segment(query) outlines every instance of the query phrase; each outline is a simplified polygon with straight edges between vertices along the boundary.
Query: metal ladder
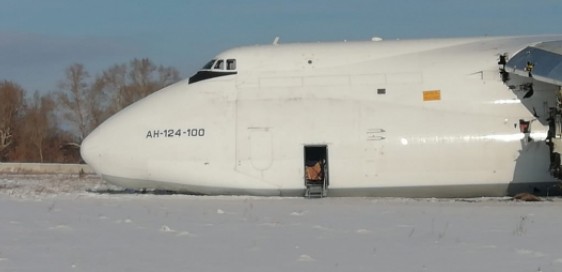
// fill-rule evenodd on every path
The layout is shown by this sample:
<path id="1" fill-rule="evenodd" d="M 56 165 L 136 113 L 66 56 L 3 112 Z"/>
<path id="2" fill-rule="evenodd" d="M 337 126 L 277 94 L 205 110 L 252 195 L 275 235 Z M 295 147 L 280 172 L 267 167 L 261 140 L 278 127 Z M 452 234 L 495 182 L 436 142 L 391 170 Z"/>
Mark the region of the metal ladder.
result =
<path id="1" fill-rule="evenodd" d="M 305 197 L 308 198 L 320 198 L 327 197 L 327 194 L 328 190 L 325 182 L 320 182 L 322 183 L 316 182 L 307 182 L 306 187 Z"/>

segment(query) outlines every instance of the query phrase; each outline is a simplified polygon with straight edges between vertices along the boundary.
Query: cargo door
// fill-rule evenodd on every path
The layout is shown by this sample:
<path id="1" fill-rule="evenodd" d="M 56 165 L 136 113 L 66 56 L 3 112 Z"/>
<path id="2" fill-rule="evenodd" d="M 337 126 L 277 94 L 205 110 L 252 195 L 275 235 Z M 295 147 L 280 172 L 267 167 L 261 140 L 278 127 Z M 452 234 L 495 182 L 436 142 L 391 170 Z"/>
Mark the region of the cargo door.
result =
<path id="1" fill-rule="evenodd" d="M 306 188 L 305 197 L 310 198 L 321 198 L 327 196 L 327 189 L 329 184 L 328 157 L 328 149 L 326 145 L 304 145 L 304 179 Z"/>

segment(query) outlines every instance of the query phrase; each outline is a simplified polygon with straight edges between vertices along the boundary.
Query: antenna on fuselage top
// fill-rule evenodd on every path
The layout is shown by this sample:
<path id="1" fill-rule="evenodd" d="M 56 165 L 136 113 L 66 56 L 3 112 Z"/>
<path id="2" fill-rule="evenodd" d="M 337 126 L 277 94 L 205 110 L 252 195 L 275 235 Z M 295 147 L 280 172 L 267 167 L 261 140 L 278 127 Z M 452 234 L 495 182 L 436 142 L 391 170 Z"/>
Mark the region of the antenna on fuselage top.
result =
<path id="1" fill-rule="evenodd" d="M 277 38 L 276 36 L 273 42 L 273 45 L 278 45 L 279 39 L 280 39 L 278 35 Z"/>

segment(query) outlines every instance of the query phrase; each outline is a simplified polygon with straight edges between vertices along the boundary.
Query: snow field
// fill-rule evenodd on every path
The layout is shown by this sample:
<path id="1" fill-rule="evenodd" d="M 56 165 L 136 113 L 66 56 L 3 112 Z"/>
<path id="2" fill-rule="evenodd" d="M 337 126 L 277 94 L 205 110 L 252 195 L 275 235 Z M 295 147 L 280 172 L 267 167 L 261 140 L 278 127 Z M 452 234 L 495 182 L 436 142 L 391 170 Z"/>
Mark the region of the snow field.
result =
<path id="1" fill-rule="evenodd" d="M 97 178 L 30 176 L 26 177 L 0 176 L 0 271 L 328 271 L 562 271 L 562 199 L 533 203 L 516 202 L 506 199 L 440 200 L 433 199 L 333 198 L 309 200 L 300 198 L 215 197 L 177 195 L 137 194 L 108 186 Z"/>

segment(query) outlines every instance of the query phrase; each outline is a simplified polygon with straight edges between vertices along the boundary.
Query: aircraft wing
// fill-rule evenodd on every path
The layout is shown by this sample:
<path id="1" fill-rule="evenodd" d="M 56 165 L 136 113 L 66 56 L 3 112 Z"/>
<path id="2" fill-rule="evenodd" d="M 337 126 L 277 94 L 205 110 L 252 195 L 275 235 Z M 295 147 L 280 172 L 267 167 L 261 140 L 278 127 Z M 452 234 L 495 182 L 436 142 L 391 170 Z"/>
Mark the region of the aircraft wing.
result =
<path id="1" fill-rule="evenodd" d="M 530 77 L 538 81 L 562 86 L 562 41 L 551 41 L 547 42 L 543 42 L 533 45 L 527 47 L 517 53 L 507 61 L 505 68 L 506 72 L 513 73 L 521 76 Z"/>

